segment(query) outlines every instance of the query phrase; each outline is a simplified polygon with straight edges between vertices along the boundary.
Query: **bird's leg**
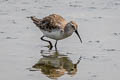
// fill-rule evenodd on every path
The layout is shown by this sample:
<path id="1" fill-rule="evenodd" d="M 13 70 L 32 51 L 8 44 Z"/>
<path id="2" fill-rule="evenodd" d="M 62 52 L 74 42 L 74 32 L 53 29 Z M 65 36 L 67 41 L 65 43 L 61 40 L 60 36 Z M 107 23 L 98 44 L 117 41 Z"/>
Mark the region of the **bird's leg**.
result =
<path id="1" fill-rule="evenodd" d="M 50 51 L 53 47 L 52 43 L 50 41 L 43 39 L 45 36 L 43 36 L 42 35 L 41 40 L 48 42 L 50 45 L 50 49 L 49 47 Z"/>
<path id="2" fill-rule="evenodd" d="M 57 50 L 57 39 L 55 45 L 55 50 Z"/>

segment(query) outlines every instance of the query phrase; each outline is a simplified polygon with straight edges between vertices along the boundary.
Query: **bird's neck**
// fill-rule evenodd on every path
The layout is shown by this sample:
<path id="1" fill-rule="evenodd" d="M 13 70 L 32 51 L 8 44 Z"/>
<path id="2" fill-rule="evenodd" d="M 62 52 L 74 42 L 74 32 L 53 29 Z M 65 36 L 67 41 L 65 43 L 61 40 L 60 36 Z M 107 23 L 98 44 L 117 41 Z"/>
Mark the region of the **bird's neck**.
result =
<path id="1" fill-rule="evenodd" d="M 64 34 L 67 36 L 73 35 L 71 34 L 75 31 L 73 29 L 70 25 L 66 25 L 64 29 Z"/>

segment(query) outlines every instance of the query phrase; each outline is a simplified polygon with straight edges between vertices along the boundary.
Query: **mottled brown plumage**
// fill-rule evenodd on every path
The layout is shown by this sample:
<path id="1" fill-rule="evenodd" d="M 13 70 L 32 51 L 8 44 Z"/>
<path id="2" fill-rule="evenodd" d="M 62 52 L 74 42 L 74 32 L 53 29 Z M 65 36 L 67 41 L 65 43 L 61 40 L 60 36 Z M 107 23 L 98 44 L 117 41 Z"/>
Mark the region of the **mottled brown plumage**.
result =
<path id="1" fill-rule="evenodd" d="M 31 18 L 38 28 L 39 26 L 39 28 L 50 32 L 54 29 L 61 29 L 59 28 L 64 29 L 65 25 L 66 27 L 67 22 L 64 18 L 59 15 L 55 14 L 52 14 L 48 16 L 43 18 L 44 19 L 38 19 L 34 17 L 31 17 Z"/>

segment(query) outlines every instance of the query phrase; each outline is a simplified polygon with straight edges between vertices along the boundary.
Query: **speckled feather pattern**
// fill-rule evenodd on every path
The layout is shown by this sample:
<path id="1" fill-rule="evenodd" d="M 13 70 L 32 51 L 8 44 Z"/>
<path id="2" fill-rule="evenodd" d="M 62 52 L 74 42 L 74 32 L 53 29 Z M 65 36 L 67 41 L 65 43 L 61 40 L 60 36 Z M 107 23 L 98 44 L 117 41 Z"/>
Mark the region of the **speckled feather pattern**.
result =
<path id="1" fill-rule="evenodd" d="M 38 27 L 42 30 L 50 32 L 52 32 L 52 30 L 57 29 L 64 29 L 65 25 L 66 27 L 67 22 L 64 18 L 59 15 L 55 14 L 50 14 L 52 15 L 47 16 L 42 19 L 38 19 L 34 17 L 31 17 L 31 18 L 36 25 Z"/>

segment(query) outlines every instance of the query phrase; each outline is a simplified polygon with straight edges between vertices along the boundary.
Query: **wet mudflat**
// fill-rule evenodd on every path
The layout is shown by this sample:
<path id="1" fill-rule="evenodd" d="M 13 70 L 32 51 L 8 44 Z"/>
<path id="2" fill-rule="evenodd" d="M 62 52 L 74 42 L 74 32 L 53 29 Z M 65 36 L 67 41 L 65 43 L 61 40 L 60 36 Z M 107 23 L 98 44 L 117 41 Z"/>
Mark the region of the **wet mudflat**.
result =
<path id="1" fill-rule="evenodd" d="M 93 1 L 85 0 L 29 0 L 0 0 L 0 80 L 49 80 L 53 79 L 64 80 L 119 80 L 120 78 L 119 73 L 120 75 L 120 60 L 119 62 L 120 56 L 120 26 L 120 0 L 91 0 Z M 54 48 L 50 51 L 47 47 L 43 47 L 48 45 L 47 43 L 40 40 L 42 34 L 37 27 L 33 24 L 31 20 L 25 17 L 36 16 L 41 18 L 48 15 L 54 13 L 56 13 L 61 15 L 69 21 L 73 20 L 77 22 L 79 26 L 79 32 L 83 41 L 82 45 L 77 36 L 74 34 L 70 37 L 61 41 L 58 41 L 58 52 Z M 50 40 L 54 43 L 56 41 Z"/>

